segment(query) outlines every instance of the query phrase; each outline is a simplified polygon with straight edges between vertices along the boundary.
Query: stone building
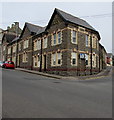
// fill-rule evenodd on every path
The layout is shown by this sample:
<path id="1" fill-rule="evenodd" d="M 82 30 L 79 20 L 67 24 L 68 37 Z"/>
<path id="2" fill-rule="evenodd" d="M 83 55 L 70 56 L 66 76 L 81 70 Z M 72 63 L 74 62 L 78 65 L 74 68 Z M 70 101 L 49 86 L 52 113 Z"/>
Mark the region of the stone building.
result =
<path id="1" fill-rule="evenodd" d="M 3 31 L 4 30 L 0 29 L 0 61 L 2 61 L 2 43 Z"/>
<path id="2" fill-rule="evenodd" d="M 19 22 L 13 22 L 15 23 L 10 26 L 12 27 L 8 26 L 7 28 L 7 32 L 13 33 L 17 34 L 18 37 L 20 35 L 22 31 L 20 27 L 19 26 Z"/>
<path id="3" fill-rule="evenodd" d="M 99 71 L 103 71 L 101 70 L 106 69 L 107 63 L 107 53 L 104 47 L 105 46 L 102 46 L 99 42 L 99 57 L 100 55 L 99 64 Z"/>
<path id="4" fill-rule="evenodd" d="M 112 66 L 113 62 L 113 54 L 111 53 L 107 53 L 107 64 L 108 66 Z"/>
<path id="5" fill-rule="evenodd" d="M 8 46 L 12 41 L 12 40 L 16 38 L 16 34 L 14 33 L 13 33 L 7 32 L 9 33 L 4 33 L 2 40 L 2 57 L 3 61 L 5 61 L 9 59 L 7 55 L 9 54 Z M 12 54 L 11 52 L 10 54 Z M 11 46 L 10 45 L 10 47 L 11 47 Z"/>
<path id="6" fill-rule="evenodd" d="M 99 72 L 100 67 L 99 58 L 100 60 L 99 53 L 99 49 L 100 51 L 99 44 L 100 36 L 98 31 L 97 31 L 90 25 L 84 20 L 81 19 L 67 13 L 58 9 L 55 9 L 47 26 L 45 27 L 37 26 L 30 23 L 25 23 L 25 25 L 19 37 L 8 45 L 9 50 L 11 46 L 16 45 L 17 47 L 15 51 L 16 53 L 16 66 L 18 67 L 35 70 L 49 73 L 63 75 L 67 76 L 72 75 L 74 76 L 81 75 L 95 74 Z"/>

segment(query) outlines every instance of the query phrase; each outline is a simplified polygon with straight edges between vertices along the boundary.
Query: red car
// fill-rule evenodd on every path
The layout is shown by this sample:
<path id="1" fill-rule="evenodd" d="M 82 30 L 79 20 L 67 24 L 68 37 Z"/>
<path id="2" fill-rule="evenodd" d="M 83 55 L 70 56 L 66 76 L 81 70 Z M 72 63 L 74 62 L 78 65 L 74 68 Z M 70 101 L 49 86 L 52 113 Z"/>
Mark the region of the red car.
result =
<path id="1" fill-rule="evenodd" d="M 15 66 L 13 61 L 6 61 L 4 62 L 2 67 L 5 68 L 13 68 L 14 70 Z"/>

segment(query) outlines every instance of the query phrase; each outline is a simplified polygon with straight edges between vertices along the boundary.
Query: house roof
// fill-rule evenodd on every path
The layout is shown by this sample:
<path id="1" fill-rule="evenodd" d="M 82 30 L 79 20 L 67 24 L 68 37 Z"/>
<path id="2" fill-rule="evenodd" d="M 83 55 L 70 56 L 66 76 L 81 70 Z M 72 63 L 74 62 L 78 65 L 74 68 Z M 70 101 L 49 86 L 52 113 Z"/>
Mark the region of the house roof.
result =
<path id="1" fill-rule="evenodd" d="M 59 14 L 62 19 L 66 22 L 72 23 L 78 25 L 82 26 L 83 27 L 87 28 L 96 32 L 97 32 L 97 33 L 99 36 L 99 40 L 100 39 L 100 35 L 99 34 L 98 31 L 97 31 L 89 24 L 84 20 L 74 16 L 70 14 L 56 8 L 55 8 L 54 12 L 48 24 L 46 29 L 50 26 L 52 19 L 55 13 Z"/>
<path id="2" fill-rule="evenodd" d="M 43 27 L 29 23 L 25 22 L 27 23 L 25 23 L 31 33 L 32 32 L 37 33 L 41 31 Z"/>
<path id="3" fill-rule="evenodd" d="M 102 45 L 100 44 L 102 43 L 99 43 L 99 47 L 105 51 L 107 55 L 107 53 L 105 47 Z"/>
<path id="4" fill-rule="evenodd" d="M 10 42 L 12 43 L 16 42 L 19 38 L 19 37 L 20 36 L 16 37 Z"/>
<path id="5" fill-rule="evenodd" d="M 26 22 L 24 27 L 20 36 L 21 37 L 24 32 L 26 27 L 27 27 L 30 32 L 30 33 L 34 33 L 37 34 L 41 33 L 45 31 L 45 27 L 43 27 L 36 25 Z"/>
<path id="6" fill-rule="evenodd" d="M 111 53 L 107 53 L 107 57 L 112 57 L 114 55 Z"/>
<path id="7" fill-rule="evenodd" d="M 16 38 L 16 34 L 12 33 L 11 33 L 7 32 L 9 33 L 4 33 L 2 40 L 3 43 L 4 37 L 5 37 L 8 43 L 11 43 L 14 38 Z"/>

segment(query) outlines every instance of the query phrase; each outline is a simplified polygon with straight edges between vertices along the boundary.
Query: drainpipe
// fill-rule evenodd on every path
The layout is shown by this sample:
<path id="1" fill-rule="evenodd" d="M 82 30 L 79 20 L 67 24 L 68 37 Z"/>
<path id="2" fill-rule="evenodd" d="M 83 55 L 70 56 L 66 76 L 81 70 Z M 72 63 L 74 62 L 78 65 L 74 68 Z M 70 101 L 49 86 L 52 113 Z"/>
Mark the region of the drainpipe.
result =
<path id="1" fill-rule="evenodd" d="M 100 71 L 100 58 L 101 60 L 100 55 L 101 57 L 100 52 L 100 45 L 99 48 L 99 73 Z"/>
<path id="2" fill-rule="evenodd" d="M 91 60 L 91 66 L 90 71 L 90 75 L 92 75 L 92 36 L 90 36 L 90 42 L 91 54 L 90 58 Z"/>
<path id="3" fill-rule="evenodd" d="M 41 36 L 41 45 L 40 58 L 40 67 L 39 72 L 42 72 L 42 48 L 43 44 L 42 46 L 43 42 L 42 35 Z"/>

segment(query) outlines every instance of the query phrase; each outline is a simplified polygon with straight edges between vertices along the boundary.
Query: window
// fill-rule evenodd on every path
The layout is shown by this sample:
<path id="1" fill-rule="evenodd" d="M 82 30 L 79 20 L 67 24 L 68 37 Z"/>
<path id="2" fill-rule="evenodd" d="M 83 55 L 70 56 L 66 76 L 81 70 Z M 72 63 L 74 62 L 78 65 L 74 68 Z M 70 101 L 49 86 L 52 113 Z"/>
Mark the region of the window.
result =
<path id="1" fill-rule="evenodd" d="M 71 31 L 72 35 L 72 39 L 71 37 L 72 43 L 76 44 L 76 31 L 72 30 L 74 31 Z"/>
<path id="2" fill-rule="evenodd" d="M 12 47 L 8 48 L 8 54 L 12 53 L 11 52 L 11 48 Z"/>
<path id="3" fill-rule="evenodd" d="M 71 63 L 72 65 L 76 65 L 76 63 L 77 53 L 73 52 L 71 54 Z"/>
<path id="4" fill-rule="evenodd" d="M 24 43 L 24 49 L 27 48 L 28 48 L 29 44 L 29 40 L 25 40 Z"/>
<path id="5" fill-rule="evenodd" d="M 57 45 L 62 43 L 62 32 L 60 31 L 55 33 L 51 36 L 52 38 L 52 46 Z"/>
<path id="6" fill-rule="evenodd" d="M 19 50 L 20 52 L 21 49 L 21 43 L 18 44 Z"/>
<path id="7" fill-rule="evenodd" d="M 58 66 L 62 65 L 62 53 L 55 52 L 57 53 L 52 54 L 52 66 Z"/>
<path id="8" fill-rule="evenodd" d="M 57 64 L 60 65 L 61 65 L 61 53 L 57 53 L 57 57 L 58 61 Z"/>
<path id="9" fill-rule="evenodd" d="M 47 38 L 44 38 L 43 41 L 43 48 L 47 48 Z"/>
<path id="10" fill-rule="evenodd" d="M 37 46 L 36 44 L 37 50 L 39 50 L 41 49 L 41 39 L 39 40 L 37 40 Z"/>
<path id="11" fill-rule="evenodd" d="M 4 52 L 6 48 L 6 47 L 4 44 L 3 49 Z"/>
<path id="12" fill-rule="evenodd" d="M 37 67 L 37 58 L 38 57 L 34 56 L 34 67 Z"/>
<path id="13" fill-rule="evenodd" d="M 56 34 L 57 33 L 53 34 L 53 45 L 56 45 Z"/>
<path id="14" fill-rule="evenodd" d="M 38 55 L 38 67 L 40 67 L 40 55 Z"/>
<path id="15" fill-rule="evenodd" d="M 34 41 L 34 51 L 38 50 L 37 49 L 37 41 Z"/>
<path id="16" fill-rule="evenodd" d="M 61 42 L 61 32 L 58 32 L 58 44 L 62 43 Z"/>
<path id="17" fill-rule="evenodd" d="M 96 42 L 97 44 L 95 36 L 93 36 L 92 41 L 92 48 L 96 48 Z"/>
<path id="18" fill-rule="evenodd" d="M 13 53 L 16 52 L 16 45 L 14 45 L 13 48 Z"/>
<path id="19" fill-rule="evenodd" d="M 16 57 L 14 57 L 16 56 L 12 57 L 12 61 L 13 61 L 15 65 L 16 61 Z"/>
<path id="20" fill-rule="evenodd" d="M 52 65 L 56 65 L 56 53 L 55 53 L 53 54 L 52 55 Z"/>
<path id="21" fill-rule="evenodd" d="M 28 58 L 27 53 L 24 53 L 23 56 L 23 62 L 27 62 L 28 60 Z"/>
<path id="22" fill-rule="evenodd" d="M 29 40 L 26 40 L 26 48 L 28 48 L 29 44 Z"/>
<path id="23" fill-rule="evenodd" d="M 88 60 L 89 55 L 85 54 L 85 59 L 86 65 L 89 65 Z"/>
<path id="24" fill-rule="evenodd" d="M 92 66 L 95 67 L 96 67 L 96 55 L 94 53 L 92 56 Z"/>
<path id="25" fill-rule="evenodd" d="M 89 45 L 89 41 L 88 37 L 89 39 L 88 35 L 85 35 L 85 39 L 86 45 L 87 47 Z"/>

